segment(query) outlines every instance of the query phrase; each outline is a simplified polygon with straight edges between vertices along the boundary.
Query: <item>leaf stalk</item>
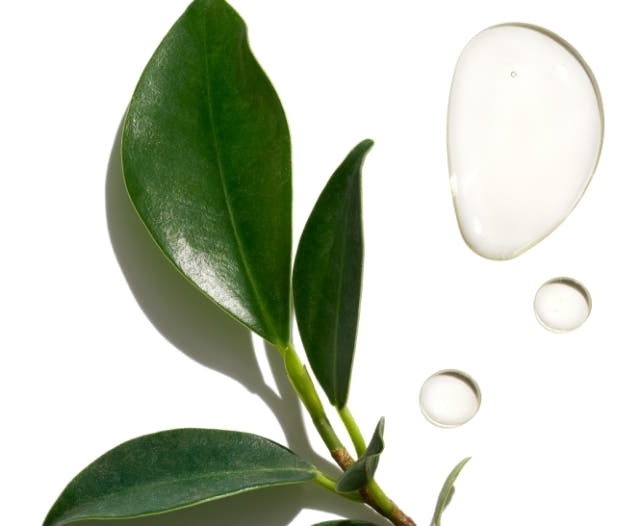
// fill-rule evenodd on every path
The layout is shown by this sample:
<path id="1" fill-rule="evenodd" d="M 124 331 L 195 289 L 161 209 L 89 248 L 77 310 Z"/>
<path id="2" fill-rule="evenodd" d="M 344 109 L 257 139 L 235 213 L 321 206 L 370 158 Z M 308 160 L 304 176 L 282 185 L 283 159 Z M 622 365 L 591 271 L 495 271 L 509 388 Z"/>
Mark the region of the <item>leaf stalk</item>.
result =
<path id="1" fill-rule="evenodd" d="M 353 416 L 347 406 L 343 406 L 342 408 L 337 408 L 340 417 L 353 443 L 358 457 L 360 457 L 365 451 L 367 446 L 364 438 Z"/>
<path id="2" fill-rule="evenodd" d="M 338 493 L 336 490 L 336 480 L 321 471 L 317 471 L 316 477 L 314 481 L 319 485 L 331 491 L 351 500 L 357 502 L 362 503 L 364 502 L 363 498 L 360 494 L 356 492 L 346 493 Z"/>

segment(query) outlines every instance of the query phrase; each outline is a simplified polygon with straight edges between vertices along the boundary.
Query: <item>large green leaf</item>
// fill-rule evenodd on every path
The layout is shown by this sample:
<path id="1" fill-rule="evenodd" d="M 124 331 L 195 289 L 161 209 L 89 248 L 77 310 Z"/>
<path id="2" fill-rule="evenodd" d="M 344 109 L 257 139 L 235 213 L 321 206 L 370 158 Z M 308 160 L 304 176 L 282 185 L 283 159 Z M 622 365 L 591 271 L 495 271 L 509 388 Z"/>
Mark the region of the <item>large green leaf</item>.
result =
<path id="1" fill-rule="evenodd" d="M 378 465 L 380 456 L 384 448 L 383 436 L 385 420 L 381 418 L 376 428 L 373 436 L 366 450 L 348 470 L 344 472 L 340 479 L 337 481 L 336 490 L 341 493 L 346 493 L 358 490 L 364 488 L 373 477 Z"/>
<path id="2" fill-rule="evenodd" d="M 457 464 L 450 473 L 446 479 L 440 492 L 435 509 L 433 517 L 431 522 L 431 526 L 441 526 L 441 517 L 444 510 L 449 504 L 454 493 L 454 484 L 461 471 L 470 459 L 472 457 L 467 457 Z"/>
<path id="3" fill-rule="evenodd" d="M 44 526 L 56 526 L 83 519 L 118 518 L 154 514 L 197 504 L 258 488 L 298 483 L 315 479 L 316 469 L 286 448 L 260 436 L 232 431 L 197 429 L 178 429 L 140 437 L 124 443 L 105 454 L 87 467 L 70 482 L 53 506 L 44 522 Z"/>
<path id="4" fill-rule="evenodd" d="M 374 143 L 370 140 L 365 140 L 355 147 L 333 174 L 320 196 L 306 224 L 299 243 L 293 273 L 293 295 L 299 330 L 312 369 L 332 404 L 343 408 L 347 400 L 357 332 L 362 275 L 363 255 L 363 239 L 361 213 L 361 168 L 365 156 Z"/>
<path id="5" fill-rule="evenodd" d="M 123 129 L 122 157 L 126 186 L 137 211 L 160 248 L 185 276 L 230 314 L 275 345 L 281 346 L 289 342 L 290 317 L 291 204 L 292 198 L 290 137 L 284 112 L 274 89 L 249 49 L 245 23 L 224 0 L 195 0 L 167 34 L 144 71 L 130 103 Z"/>

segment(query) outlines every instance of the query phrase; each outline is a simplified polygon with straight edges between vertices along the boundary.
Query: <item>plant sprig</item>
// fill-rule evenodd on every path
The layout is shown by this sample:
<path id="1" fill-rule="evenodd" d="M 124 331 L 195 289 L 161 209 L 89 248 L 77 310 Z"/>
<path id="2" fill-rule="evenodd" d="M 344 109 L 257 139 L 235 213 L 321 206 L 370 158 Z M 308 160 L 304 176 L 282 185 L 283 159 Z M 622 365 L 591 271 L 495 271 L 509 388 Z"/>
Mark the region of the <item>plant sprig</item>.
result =
<path id="1" fill-rule="evenodd" d="M 127 191 L 140 217 L 158 246 L 182 275 L 231 316 L 279 349 L 289 378 L 330 453 L 345 473 L 336 481 L 283 446 L 257 435 L 213 429 L 177 429 L 140 437 L 119 445 L 88 466 L 65 488 L 45 519 L 44 526 L 61 526 L 77 520 L 131 517 L 161 513 L 263 487 L 313 482 L 346 498 L 367 504 L 397 526 L 416 525 L 384 492 L 373 477 L 384 446 L 382 418 L 368 447 L 347 403 L 356 340 L 363 267 L 363 237 L 361 207 L 361 168 L 373 141 L 364 139 L 347 156 L 328 181 L 307 222 L 292 266 L 292 176 L 290 138 L 286 117 L 275 90 L 249 49 L 244 20 L 223 0 L 194 0 L 165 37 L 143 72 L 128 109 L 122 133 L 122 163 Z M 302 341 L 314 376 L 345 425 L 359 459 L 353 458 L 333 429 L 313 380 L 291 342 L 292 298 Z M 364 525 L 369 523 L 348 520 L 323 523 L 333 525 Z"/>

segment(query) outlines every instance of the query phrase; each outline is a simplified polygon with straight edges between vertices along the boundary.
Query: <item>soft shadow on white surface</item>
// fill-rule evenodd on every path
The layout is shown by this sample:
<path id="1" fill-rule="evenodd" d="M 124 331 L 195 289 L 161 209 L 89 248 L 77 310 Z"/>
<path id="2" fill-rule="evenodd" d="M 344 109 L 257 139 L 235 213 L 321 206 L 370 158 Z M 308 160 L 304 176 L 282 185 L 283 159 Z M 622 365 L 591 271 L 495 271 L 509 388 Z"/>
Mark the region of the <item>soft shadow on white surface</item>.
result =
<path id="1" fill-rule="evenodd" d="M 132 293 L 146 316 L 162 335 L 183 353 L 205 366 L 236 380 L 266 403 L 280 424 L 289 447 L 327 473 L 338 474 L 336 467 L 312 450 L 303 421 L 300 402 L 290 384 L 277 350 L 266 344 L 267 357 L 280 395 L 266 384 L 258 365 L 249 330 L 227 315 L 181 276 L 155 244 L 137 214 L 126 192 L 121 165 L 121 140 L 122 126 L 120 122 L 110 156 L 106 179 L 106 211 L 109 234 L 116 257 Z M 257 524 L 268 526 L 289 524 L 301 508 L 319 509 L 340 515 L 378 521 L 376 514 L 333 495 L 321 488 L 310 485 L 261 490 L 158 516 L 128 520 L 100 521 L 103 526 L 160 526 L 232 524 L 239 526 Z"/>

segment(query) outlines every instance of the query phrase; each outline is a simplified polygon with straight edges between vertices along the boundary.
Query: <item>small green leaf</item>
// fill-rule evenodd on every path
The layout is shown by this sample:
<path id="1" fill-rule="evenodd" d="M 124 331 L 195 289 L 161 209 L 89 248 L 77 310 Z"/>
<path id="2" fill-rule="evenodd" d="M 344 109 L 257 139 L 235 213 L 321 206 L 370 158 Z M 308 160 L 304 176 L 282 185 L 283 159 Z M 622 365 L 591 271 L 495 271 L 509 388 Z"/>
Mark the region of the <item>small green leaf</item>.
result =
<path id="1" fill-rule="evenodd" d="M 435 510 L 431 524 L 431 526 L 440 526 L 441 515 L 450 502 L 455 490 L 454 484 L 461 471 L 465 465 L 469 461 L 471 457 L 467 457 L 457 464 L 450 473 L 445 481 L 438 498 Z"/>
<path id="2" fill-rule="evenodd" d="M 306 224 L 299 243 L 293 271 L 293 293 L 299 331 L 313 372 L 333 405 L 342 408 L 347 400 L 357 332 L 362 275 L 363 255 L 363 239 L 361 209 L 361 169 L 364 158 L 374 143 L 366 139 L 353 149 L 332 176 L 320 196 Z"/>
<path id="3" fill-rule="evenodd" d="M 291 216 L 292 199 L 290 138 L 284 111 L 273 87 L 249 49 L 246 27 L 239 15 L 223 0 L 195 0 L 167 34 L 144 70 L 130 103 L 123 129 L 122 158 L 125 181 L 130 197 L 142 220 L 163 252 L 188 279 L 232 316 L 275 345 L 283 346 L 290 340 L 290 276 L 292 241 Z"/>
<path id="4" fill-rule="evenodd" d="M 305 482 L 315 478 L 317 469 L 286 448 L 262 437 L 246 433 L 231 431 L 199 429 L 179 429 L 143 436 L 123 443 L 96 460 L 75 477 L 64 490 L 53 506 L 44 522 L 44 526 L 57 526 L 83 519 L 121 518 L 155 514 L 189 506 L 259 488 Z"/>
<path id="5" fill-rule="evenodd" d="M 336 520 L 334 521 L 328 521 L 317 523 L 312 526 L 376 526 L 375 524 L 368 522 L 364 521 L 352 520 Z"/>
<path id="6" fill-rule="evenodd" d="M 449 505 L 456 490 L 454 485 L 450 491 L 444 504 L 443 510 L 447 509 L 447 508 Z"/>
<path id="7" fill-rule="evenodd" d="M 341 477 L 337 482 L 336 486 L 336 490 L 341 493 L 346 493 L 358 490 L 366 486 L 373 477 L 378 465 L 380 455 L 384 448 L 383 434 L 384 430 L 384 418 L 381 418 L 376 428 L 373 436 L 366 450 L 361 456 Z"/>

